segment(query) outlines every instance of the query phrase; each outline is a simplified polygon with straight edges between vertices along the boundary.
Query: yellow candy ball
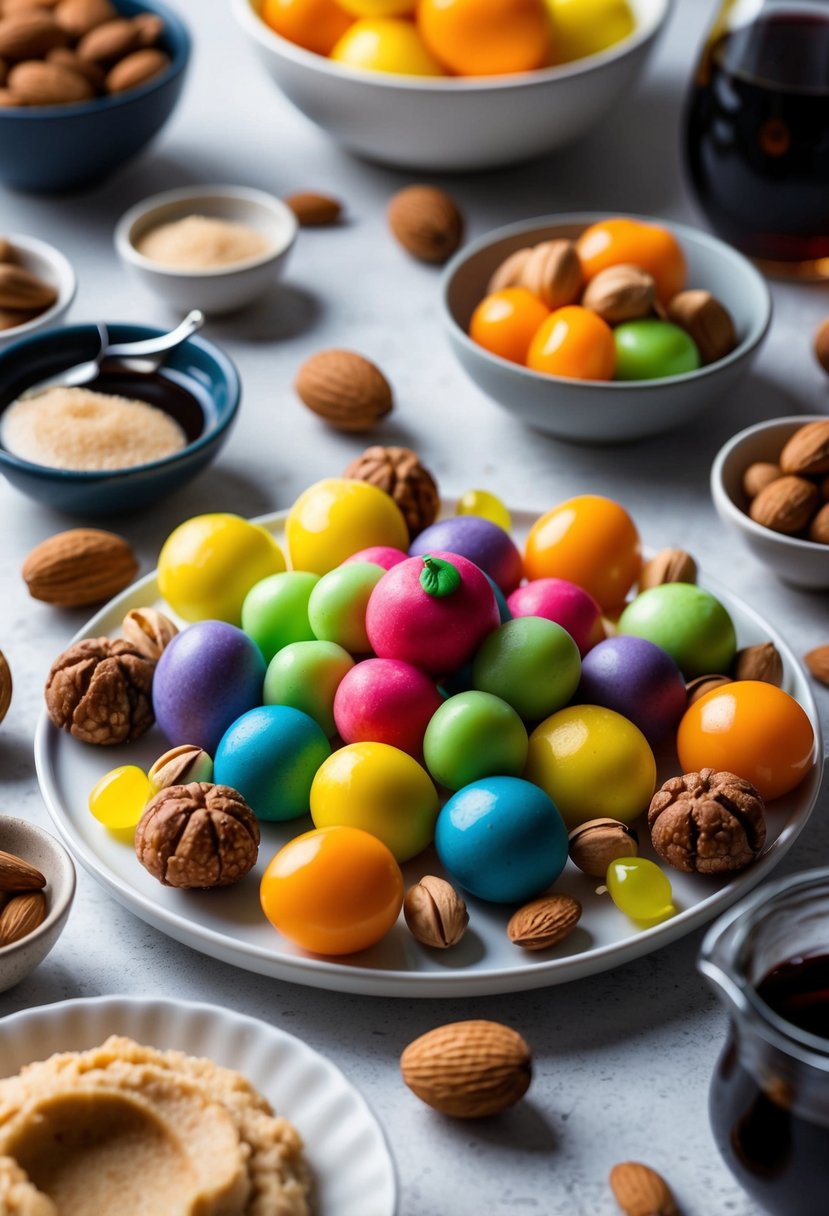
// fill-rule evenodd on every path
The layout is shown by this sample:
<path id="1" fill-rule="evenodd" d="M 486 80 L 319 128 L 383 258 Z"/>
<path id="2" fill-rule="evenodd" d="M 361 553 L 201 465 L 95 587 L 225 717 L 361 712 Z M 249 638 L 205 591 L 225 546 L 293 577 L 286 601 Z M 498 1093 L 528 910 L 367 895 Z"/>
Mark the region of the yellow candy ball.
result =
<path id="1" fill-rule="evenodd" d="M 414 25 L 403 19 L 388 17 L 373 19 L 366 18 L 356 21 L 337 42 L 330 54 L 331 59 L 353 68 L 397 74 L 425 76 L 441 76 L 445 74 L 441 66 L 428 50 Z"/>
<path id="2" fill-rule="evenodd" d="M 223 620 L 238 626 L 241 622 L 242 603 L 251 587 L 267 576 L 283 572 L 286 567 L 285 558 L 277 542 L 265 528 L 232 514 L 216 513 L 196 516 L 184 522 L 172 532 L 163 545 L 158 562 L 158 581 L 161 594 L 174 611 L 190 622 L 208 619 Z"/>
<path id="3" fill-rule="evenodd" d="M 471 489 L 465 492 L 458 501 L 457 515 L 472 515 L 483 518 L 497 525 L 507 532 L 511 529 L 511 517 L 507 508 L 500 498 L 486 490 Z"/>
<path id="4" fill-rule="evenodd" d="M 147 775 L 134 764 L 115 768 L 100 778 L 89 794 L 88 807 L 93 816 L 107 828 L 115 833 L 135 828 L 139 821 L 146 805 L 154 793 Z"/>
<path id="5" fill-rule="evenodd" d="M 628 37 L 635 28 L 635 18 L 627 0 L 545 0 L 553 22 L 553 53 L 555 62 L 563 63 L 599 53 Z"/>
<path id="6" fill-rule="evenodd" d="M 338 0 L 339 6 L 354 17 L 363 18 L 379 18 L 396 17 L 414 14 L 417 4 L 417 0 Z"/>
<path id="7" fill-rule="evenodd" d="M 292 506 L 287 519 L 285 533 L 292 568 L 322 575 L 340 564 L 348 557 L 365 548 L 381 545 L 408 551 L 409 537 L 406 522 L 398 506 L 388 494 L 367 482 L 341 478 L 331 478 L 315 483 L 303 492 Z"/>

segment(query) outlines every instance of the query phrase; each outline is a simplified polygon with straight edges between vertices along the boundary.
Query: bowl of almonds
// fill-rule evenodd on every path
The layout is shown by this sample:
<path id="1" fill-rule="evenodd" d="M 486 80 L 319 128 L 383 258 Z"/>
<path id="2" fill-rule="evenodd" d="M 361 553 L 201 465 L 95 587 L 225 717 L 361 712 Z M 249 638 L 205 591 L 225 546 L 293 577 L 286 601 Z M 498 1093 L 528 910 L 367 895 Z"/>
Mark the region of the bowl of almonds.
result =
<path id="1" fill-rule="evenodd" d="M 19 339 L 62 322 L 74 299 L 76 291 L 76 277 L 71 265 L 60 251 L 43 241 L 32 237 L 14 234 L 0 237 L 0 349 Z"/>
<path id="2" fill-rule="evenodd" d="M 0 815 L 0 993 L 17 984 L 43 960 L 55 944 L 65 924 L 75 892 L 75 869 L 68 852 L 51 834 L 26 820 Z"/>
<path id="3" fill-rule="evenodd" d="M 173 11 L 155 0 L 65 0 L 49 4 L 0 2 L 0 181 L 16 189 L 48 193 L 75 189 L 101 179 L 137 154 L 158 132 L 172 112 L 180 96 L 192 41 L 185 25 Z"/>
<path id="4" fill-rule="evenodd" d="M 829 589 L 829 415 L 803 415 L 767 420 L 734 435 L 717 454 L 711 470 L 711 490 L 715 508 L 723 521 L 738 531 L 750 552 L 785 582 L 812 589 Z"/>

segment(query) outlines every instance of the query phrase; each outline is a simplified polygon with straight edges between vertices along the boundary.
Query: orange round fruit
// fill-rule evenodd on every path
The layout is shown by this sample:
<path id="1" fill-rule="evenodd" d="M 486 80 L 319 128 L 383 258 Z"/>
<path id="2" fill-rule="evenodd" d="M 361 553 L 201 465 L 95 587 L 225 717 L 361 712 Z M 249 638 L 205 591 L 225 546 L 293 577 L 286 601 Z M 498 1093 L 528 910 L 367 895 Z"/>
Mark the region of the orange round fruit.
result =
<path id="1" fill-rule="evenodd" d="M 603 219 L 587 228 L 575 242 L 582 263 L 585 279 L 589 281 L 605 268 L 621 264 L 631 264 L 639 267 L 653 277 L 660 302 L 665 304 L 684 287 L 687 273 L 685 257 L 678 240 L 665 228 L 624 217 Z"/>
<path id="2" fill-rule="evenodd" d="M 530 580 L 546 577 L 558 577 L 577 584 L 590 593 L 606 611 L 625 601 L 626 594 L 639 577 L 641 566 L 641 552 L 638 532 L 628 512 L 614 500 L 594 495 L 584 495 L 566 500 L 543 515 L 534 523 L 527 537 L 524 560 L 525 572 Z"/>
<path id="3" fill-rule="evenodd" d="M 341 37 L 353 22 L 353 18 L 332 0 L 264 0 L 261 10 L 261 16 L 265 23 L 279 35 L 305 49 L 321 55 L 327 56 Z"/>
<path id="4" fill-rule="evenodd" d="M 526 362 L 528 350 L 536 332 L 549 315 L 549 310 L 531 291 L 521 287 L 511 287 L 490 294 L 481 301 L 472 315 L 469 332 L 474 341 L 492 353 L 508 360 L 522 364 Z"/>
<path id="5" fill-rule="evenodd" d="M 526 72 L 540 68 L 548 62 L 550 43 L 550 24 L 544 0 L 419 0 L 416 17 L 418 28 L 431 53 L 451 72 L 461 75 L 495 75 Z"/>
<path id="6" fill-rule="evenodd" d="M 731 772 L 750 782 L 766 800 L 777 798 L 795 788 L 814 765 L 814 730 L 806 712 L 794 698 L 774 685 L 760 681 L 740 680 L 711 691 L 688 708 L 678 727 L 677 748 L 680 762 L 685 772 L 695 772 L 705 767 Z"/>
<path id="7" fill-rule="evenodd" d="M 616 356 L 613 332 L 608 324 L 595 313 L 578 305 L 570 305 L 553 311 L 536 331 L 527 353 L 526 364 L 532 370 L 546 374 L 583 380 L 607 381 L 613 378 Z"/>

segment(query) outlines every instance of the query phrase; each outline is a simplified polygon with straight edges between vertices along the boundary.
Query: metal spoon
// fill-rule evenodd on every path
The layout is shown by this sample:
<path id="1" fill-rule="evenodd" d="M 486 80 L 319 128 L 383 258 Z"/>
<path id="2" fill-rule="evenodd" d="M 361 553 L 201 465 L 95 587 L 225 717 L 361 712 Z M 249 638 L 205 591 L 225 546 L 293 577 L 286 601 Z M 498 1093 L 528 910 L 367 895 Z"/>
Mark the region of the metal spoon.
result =
<path id="1" fill-rule="evenodd" d="M 150 373 L 158 369 L 163 363 L 167 354 L 180 345 L 203 326 L 205 318 L 201 311 L 193 309 L 175 329 L 164 335 L 129 343 L 110 343 L 107 328 L 102 324 L 97 325 L 101 341 L 100 351 L 93 359 L 77 364 L 31 386 L 20 395 L 20 399 L 28 399 L 56 387 L 80 387 L 93 381 L 98 377 L 104 364 L 116 360 L 132 365 L 135 370 Z"/>

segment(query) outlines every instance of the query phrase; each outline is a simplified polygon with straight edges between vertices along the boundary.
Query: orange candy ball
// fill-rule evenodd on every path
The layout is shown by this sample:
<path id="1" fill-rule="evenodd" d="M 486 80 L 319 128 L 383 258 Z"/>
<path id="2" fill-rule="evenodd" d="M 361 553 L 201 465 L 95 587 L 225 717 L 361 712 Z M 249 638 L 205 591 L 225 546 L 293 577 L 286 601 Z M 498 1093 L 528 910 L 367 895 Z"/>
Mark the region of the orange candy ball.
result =
<path id="1" fill-rule="evenodd" d="M 261 16 L 265 23 L 278 34 L 295 44 L 314 53 L 327 56 L 340 38 L 353 22 L 353 18 L 332 0 L 264 0 L 261 10 Z"/>
<path id="2" fill-rule="evenodd" d="M 547 374 L 583 380 L 612 380 L 616 356 L 612 329 L 598 315 L 578 305 L 570 305 L 556 310 L 550 314 L 536 332 L 529 347 L 526 360 L 527 366 L 533 370 Z"/>
<path id="3" fill-rule="evenodd" d="M 432 53 L 449 71 L 462 75 L 493 75 L 525 72 L 540 68 L 548 61 L 551 28 L 544 0 L 419 0 L 416 19 L 422 37 Z"/>
<path id="4" fill-rule="evenodd" d="M 484 298 L 476 308 L 471 318 L 469 333 L 474 341 L 492 353 L 508 360 L 522 364 L 526 362 L 528 350 L 536 332 L 549 315 L 549 310 L 535 295 L 525 288 L 513 287 L 495 292 Z"/>
<path id="5" fill-rule="evenodd" d="M 732 772 L 752 783 L 765 799 L 774 799 L 794 789 L 813 767 L 814 730 L 806 712 L 794 698 L 776 686 L 761 681 L 735 681 L 702 697 L 688 708 L 680 723 L 677 738 L 678 755 L 684 771 L 691 772 L 706 767 Z"/>
<path id="6" fill-rule="evenodd" d="M 368 832 L 348 826 L 333 826 L 303 833 L 283 846 L 271 860 L 260 882 L 260 901 L 266 917 L 279 932 L 304 949 L 320 954 L 343 955 L 366 949 L 380 940 L 393 927 L 402 906 L 404 888 L 401 870 L 387 846 Z"/>
<path id="7" fill-rule="evenodd" d="M 601 496 L 585 495 L 566 500 L 543 515 L 534 523 L 527 537 L 524 559 L 525 573 L 530 580 L 546 577 L 557 577 L 574 582 L 589 592 L 605 610 L 623 603 L 628 591 L 638 578 L 642 566 L 639 535 L 631 517 L 619 503 Z"/>
<path id="8" fill-rule="evenodd" d="M 684 253 L 675 237 L 665 228 L 622 217 L 602 220 L 586 229 L 575 242 L 582 264 L 585 278 L 588 282 L 601 271 L 611 266 L 626 264 L 636 265 L 651 275 L 655 281 L 659 301 L 665 304 L 685 286 L 687 269 Z"/>

